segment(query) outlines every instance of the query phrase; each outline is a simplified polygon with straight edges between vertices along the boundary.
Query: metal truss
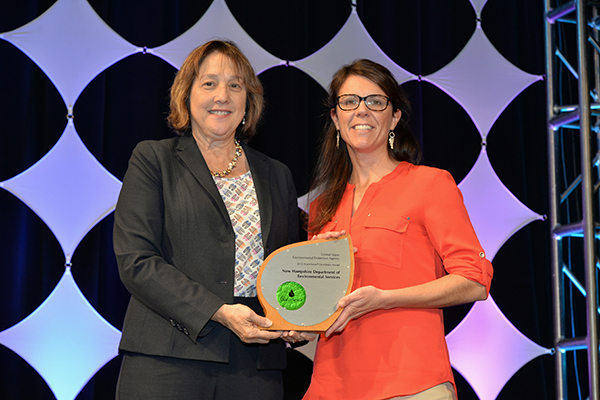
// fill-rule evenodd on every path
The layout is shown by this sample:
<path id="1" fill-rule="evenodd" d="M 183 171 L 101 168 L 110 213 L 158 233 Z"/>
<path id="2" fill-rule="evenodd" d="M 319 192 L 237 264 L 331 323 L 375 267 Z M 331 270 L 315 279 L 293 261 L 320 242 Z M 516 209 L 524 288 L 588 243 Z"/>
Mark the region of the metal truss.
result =
<path id="1" fill-rule="evenodd" d="M 600 231 L 599 217 L 600 203 L 599 189 L 600 185 L 600 47 L 599 42 L 600 14 L 600 1 L 579 0 L 573 1 L 545 0 L 548 142 L 551 242 L 553 300 L 553 317 L 557 399 L 578 398 L 600 399 L 599 332 L 598 276 L 600 269 L 599 247 Z"/>

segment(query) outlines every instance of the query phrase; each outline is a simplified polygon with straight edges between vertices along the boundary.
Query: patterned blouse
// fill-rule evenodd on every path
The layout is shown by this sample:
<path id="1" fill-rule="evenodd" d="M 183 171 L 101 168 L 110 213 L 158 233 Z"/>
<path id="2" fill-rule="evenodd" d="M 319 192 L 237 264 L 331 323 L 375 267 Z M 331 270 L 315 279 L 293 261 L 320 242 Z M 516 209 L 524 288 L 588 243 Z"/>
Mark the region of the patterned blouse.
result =
<path id="1" fill-rule="evenodd" d="M 264 257 L 264 253 L 258 201 L 251 173 L 250 171 L 238 177 L 228 178 L 213 177 L 228 211 L 236 239 L 234 297 L 257 297 L 256 282 L 259 269 Z"/>

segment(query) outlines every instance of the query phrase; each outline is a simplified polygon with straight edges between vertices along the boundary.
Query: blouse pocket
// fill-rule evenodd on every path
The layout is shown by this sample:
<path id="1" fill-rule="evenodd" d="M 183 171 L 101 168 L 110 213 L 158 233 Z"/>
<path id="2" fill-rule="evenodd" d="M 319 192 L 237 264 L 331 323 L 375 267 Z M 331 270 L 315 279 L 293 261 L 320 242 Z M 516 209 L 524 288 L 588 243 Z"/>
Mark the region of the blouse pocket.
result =
<path id="1" fill-rule="evenodd" d="M 402 259 L 402 255 L 406 233 L 410 223 L 410 217 L 397 217 L 386 215 L 370 215 L 366 216 L 364 234 L 362 244 L 362 250 L 363 256 L 369 261 L 397 268 L 401 268 Z"/>

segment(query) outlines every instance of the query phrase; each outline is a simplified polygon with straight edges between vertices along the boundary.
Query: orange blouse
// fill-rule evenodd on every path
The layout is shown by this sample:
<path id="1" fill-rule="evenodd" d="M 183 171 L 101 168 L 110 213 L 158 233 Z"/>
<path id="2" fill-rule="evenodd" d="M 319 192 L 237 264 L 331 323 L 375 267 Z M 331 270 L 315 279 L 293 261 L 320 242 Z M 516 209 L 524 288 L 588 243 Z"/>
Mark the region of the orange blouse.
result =
<path id="1" fill-rule="evenodd" d="M 333 219 L 323 228 L 322 232 L 347 230 L 359 251 L 355 255 L 355 272 L 353 290 L 359 287 L 371 285 L 381 289 L 394 289 L 422 284 L 439 278 L 447 273 L 460 275 L 484 285 L 488 293 L 493 273 L 491 263 L 487 260 L 477 238 L 464 205 L 462 195 L 451 175 L 443 170 L 402 162 L 389 174 L 369 186 L 356 212 L 352 217 L 354 186 L 349 184 Z M 424 309 L 396 308 L 373 312 L 350 322 L 342 332 L 327 339 L 322 336 L 318 342 L 311 383 L 304 400 L 329 399 L 380 399 L 414 394 L 444 382 L 454 383 L 444 332 L 442 309 Z M 314 214 L 313 203 L 310 215 Z"/>

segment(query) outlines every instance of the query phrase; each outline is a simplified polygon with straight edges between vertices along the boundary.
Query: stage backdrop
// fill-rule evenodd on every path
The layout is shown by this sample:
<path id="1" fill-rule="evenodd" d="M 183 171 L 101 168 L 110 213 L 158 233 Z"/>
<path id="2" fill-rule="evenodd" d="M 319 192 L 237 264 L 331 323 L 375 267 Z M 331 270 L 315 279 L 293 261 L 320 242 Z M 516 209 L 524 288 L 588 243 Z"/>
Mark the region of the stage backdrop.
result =
<path id="1" fill-rule="evenodd" d="M 0 182 L 0 275 L 0 392 L 5 399 L 103 399 L 112 397 L 118 369 L 117 347 L 128 295 L 119 280 L 111 245 L 112 213 L 131 151 L 139 140 L 172 137 L 165 122 L 169 88 L 176 71 L 192 48 L 214 37 L 234 40 L 251 60 L 265 87 L 267 104 L 263 123 L 251 145 L 290 166 L 299 194 L 306 193 L 326 113 L 323 103 L 331 74 L 343 64 L 358 58 L 369 58 L 388 66 L 409 94 L 413 107 L 411 125 L 423 147 L 424 164 L 448 169 L 459 184 L 477 233 L 496 270 L 489 300 L 446 311 L 447 337 L 461 399 L 553 398 L 547 225 L 543 222 L 547 204 L 543 65 L 543 6 L 532 2 L 494 0 L 404 1 L 191 1 L 164 2 L 89 0 L 38 1 L 0 5 Z M 311 346 L 291 353 L 285 398 L 299 398 L 309 379 Z"/>

